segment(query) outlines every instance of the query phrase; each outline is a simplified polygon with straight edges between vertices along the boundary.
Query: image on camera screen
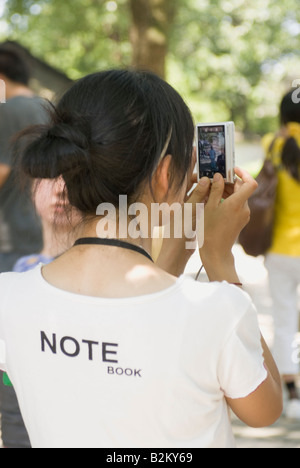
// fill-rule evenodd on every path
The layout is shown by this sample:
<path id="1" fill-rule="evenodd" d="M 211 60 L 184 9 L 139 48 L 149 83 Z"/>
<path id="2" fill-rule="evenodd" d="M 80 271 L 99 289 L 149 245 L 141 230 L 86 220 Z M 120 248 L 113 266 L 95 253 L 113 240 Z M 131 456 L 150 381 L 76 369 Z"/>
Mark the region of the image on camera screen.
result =
<path id="1" fill-rule="evenodd" d="M 199 165 L 199 177 L 207 177 L 212 178 L 216 172 L 221 173 L 224 178 L 226 178 L 226 165 L 225 142 L 225 125 L 220 126 L 208 126 L 198 127 L 198 143 Z"/>

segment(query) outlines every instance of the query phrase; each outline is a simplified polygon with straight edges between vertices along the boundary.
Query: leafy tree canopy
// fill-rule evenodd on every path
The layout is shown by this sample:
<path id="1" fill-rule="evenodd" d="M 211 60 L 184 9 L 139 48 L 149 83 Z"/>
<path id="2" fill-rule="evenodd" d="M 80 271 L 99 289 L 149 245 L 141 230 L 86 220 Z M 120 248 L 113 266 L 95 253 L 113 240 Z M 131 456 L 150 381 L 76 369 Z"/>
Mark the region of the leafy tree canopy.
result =
<path id="1" fill-rule="evenodd" d="M 58 0 L 0 0 L 3 15 L 0 19 L 0 38 L 17 40 L 30 49 L 32 53 L 65 72 L 74 79 L 99 69 L 132 65 L 139 46 L 139 41 L 132 42 L 133 5 L 148 3 L 155 20 L 159 21 L 165 30 L 166 50 L 166 77 L 187 99 L 197 120 L 205 121 L 234 119 L 242 131 L 262 133 L 274 129 L 277 124 L 278 105 L 283 93 L 291 87 L 293 80 L 300 77 L 300 12 L 298 0 L 170 0 L 135 0 L 73 0 L 69 3 Z M 163 36 L 163 31 L 151 26 L 146 35 Z"/>

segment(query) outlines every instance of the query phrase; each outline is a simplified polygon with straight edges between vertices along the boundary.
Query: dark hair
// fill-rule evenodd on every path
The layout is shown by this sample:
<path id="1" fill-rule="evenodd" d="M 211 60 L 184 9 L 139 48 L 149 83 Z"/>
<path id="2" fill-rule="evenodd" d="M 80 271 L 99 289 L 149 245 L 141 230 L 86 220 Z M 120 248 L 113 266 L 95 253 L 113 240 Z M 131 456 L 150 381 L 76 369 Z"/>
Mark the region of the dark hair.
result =
<path id="1" fill-rule="evenodd" d="M 295 100 L 293 97 L 295 90 L 288 92 L 283 98 L 280 107 L 280 117 L 281 123 L 282 125 L 286 125 L 291 122 L 295 122 L 300 124 L 300 103 L 295 102 Z"/>
<path id="2" fill-rule="evenodd" d="M 95 214 L 98 205 L 104 201 L 118 206 L 120 194 L 127 195 L 129 200 L 136 196 L 141 185 L 147 181 L 151 182 L 153 174 L 160 160 L 163 150 L 172 155 L 172 181 L 181 185 L 191 165 L 194 133 L 193 121 L 189 110 L 181 97 L 172 87 L 155 75 L 147 72 L 137 72 L 122 70 L 111 70 L 90 75 L 78 81 L 63 97 L 52 113 L 52 123 L 48 126 L 39 126 L 25 132 L 26 137 L 31 136 L 31 141 L 22 153 L 21 162 L 22 171 L 34 178 L 55 178 L 62 175 L 65 181 L 70 203 L 85 214 Z"/>
<path id="3" fill-rule="evenodd" d="M 286 140 L 282 153 L 282 163 L 284 167 L 292 176 L 296 181 L 300 182 L 300 149 L 295 138 L 291 137 Z M 296 103 L 293 98 L 294 90 L 286 94 L 283 99 L 281 103 L 280 110 L 280 116 L 281 124 L 286 126 L 287 124 L 292 122 L 300 124 L 300 103 Z"/>
<path id="4" fill-rule="evenodd" d="M 4 75 L 13 82 L 21 84 L 28 86 L 30 77 L 29 67 L 23 58 L 17 53 L 15 51 L 9 50 L 2 46 L 0 49 L 0 73 Z"/>

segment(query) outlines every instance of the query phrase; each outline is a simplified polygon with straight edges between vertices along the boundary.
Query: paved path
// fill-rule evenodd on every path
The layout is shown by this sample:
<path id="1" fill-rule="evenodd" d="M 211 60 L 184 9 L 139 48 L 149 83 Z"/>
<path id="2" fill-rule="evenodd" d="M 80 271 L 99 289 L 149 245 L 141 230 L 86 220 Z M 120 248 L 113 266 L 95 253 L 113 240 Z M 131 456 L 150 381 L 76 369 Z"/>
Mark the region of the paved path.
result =
<path id="1" fill-rule="evenodd" d="M 272 347 L 273 337 L 272 302 L 269 292 L 268 285 L 268 277 L 267 272 L 264 266 L 263 258 L 255 259 L 246 255 L 241 247 L 237 245 L 234 248 L 237 270 L 246 290 L 251 296 L 257 308 L 261 330 L 269 346 Z M 239 448 L 300 448 L 300 422 L 290 421 L 283 416 L 274 426 L 267 428 L 257 429 L 249 428 L 233 416 L 233 425 L 237 443 Z M 191 274 L 198 271 L 200 266 L 199 254 L 195 254 L 191 259 L 187 267 L 187 272 Z M 203 274 L 201 280 L 206 281 L 205 275 Z M 298 383 L 300 388 L 300 379 Z"/>

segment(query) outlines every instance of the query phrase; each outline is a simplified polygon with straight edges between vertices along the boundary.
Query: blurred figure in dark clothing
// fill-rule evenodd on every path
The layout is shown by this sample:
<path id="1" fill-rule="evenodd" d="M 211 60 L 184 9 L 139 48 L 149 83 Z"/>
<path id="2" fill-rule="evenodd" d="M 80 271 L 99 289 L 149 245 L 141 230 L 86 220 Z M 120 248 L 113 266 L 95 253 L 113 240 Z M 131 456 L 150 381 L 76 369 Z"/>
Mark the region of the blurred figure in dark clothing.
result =
<path id="1" fill-rule="evenodd" d="M 23 59 L 16 53 L 4 47 L 0 47 L 0 81 L 6 92 L 6 103 L 0 103 L 0 273 L 12 270 L 15 263 L 20 257 L 42 249 L 42 234 L 40 221 L 35 211 L 31 198 L 30 187 L 20 187 L 17 179 L 12 156 L 12 146 L 11 142 L 14 135 L 28 126 L 36 124 L 42 124 L 47 122 L 47 115 L 43 100 L 35 96 L 29 87 L 29 70 Z M 18 404 L 13 389 L 4 387 L 0 375 L 0 406 L 2 421 L 2 438 L 5 446 L 11 448 L 19 448 L 30 447 L 29 440 L 18 408 Z"/>

